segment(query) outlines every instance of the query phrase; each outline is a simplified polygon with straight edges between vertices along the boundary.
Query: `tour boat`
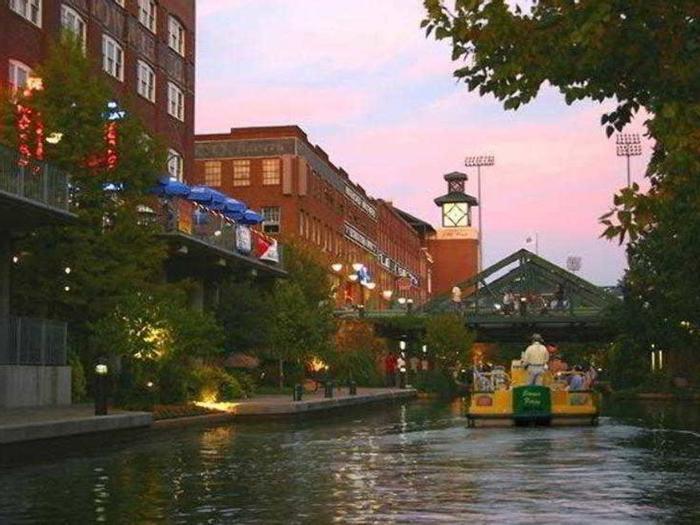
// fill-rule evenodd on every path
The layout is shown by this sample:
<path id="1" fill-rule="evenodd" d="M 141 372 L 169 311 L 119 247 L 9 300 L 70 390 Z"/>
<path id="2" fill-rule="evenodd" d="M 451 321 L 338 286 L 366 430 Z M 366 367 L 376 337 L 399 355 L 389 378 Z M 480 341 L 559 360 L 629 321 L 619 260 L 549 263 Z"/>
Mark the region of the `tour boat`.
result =
<path id="1" fill-rule="evenodd" d="M 490 372 L 480 372 L 475 368 L 467 415 L 469 427 L 516 426 L 588 426 L 597 424 L 599 413 L 599 402 L 597 393 L 590 390 L 571 391 L 567 389 L 567 376 L 581 372 L 564 372 L 553 375 L 548 371 L 543 374 L 542 385 L 528 385 L 528 373 L 516 359 L 512 364 L 510 374 L 506 373 L 504 367 L 496 367 Z"/>

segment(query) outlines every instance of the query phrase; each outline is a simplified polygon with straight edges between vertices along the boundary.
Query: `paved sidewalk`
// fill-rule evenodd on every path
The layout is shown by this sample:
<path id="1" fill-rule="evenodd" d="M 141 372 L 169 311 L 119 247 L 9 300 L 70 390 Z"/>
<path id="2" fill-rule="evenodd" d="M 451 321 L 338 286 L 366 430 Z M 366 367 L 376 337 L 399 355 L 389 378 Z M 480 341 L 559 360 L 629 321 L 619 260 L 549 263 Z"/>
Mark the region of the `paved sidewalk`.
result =
<path id="1" fill-rule="evenodd" d="M 134 428 L 150 426 L 152 422 L 152 414 L 145 412 L 131 412 L 112 410 L 108 416 L 94 416 L 94 406 L 82 404 L 69 406 L 57 407 L 22 408 L 0 410 L 0 444 L 51 438 L 90 433 Z"/>

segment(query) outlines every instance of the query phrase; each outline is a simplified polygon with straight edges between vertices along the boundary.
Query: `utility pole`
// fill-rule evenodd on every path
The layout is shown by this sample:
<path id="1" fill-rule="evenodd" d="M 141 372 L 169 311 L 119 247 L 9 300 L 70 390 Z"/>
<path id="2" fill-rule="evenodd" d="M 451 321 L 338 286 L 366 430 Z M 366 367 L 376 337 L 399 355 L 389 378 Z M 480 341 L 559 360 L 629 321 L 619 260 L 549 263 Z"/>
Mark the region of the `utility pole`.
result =
<path id="1" fill-rule="evenodd" d="M 477 177 L 478 221 L 479 223 L 478 236 L 479 251 L 478 272 L 483 271 L 483 233 L 482 210 L 483 207 L 481 191 L 481 166 L 493 166 L 495 163 L 495 157 L 491 155 L 492 156 L 469 156 L 465 158 L 465 167 L 477 167 Z"/>
<path id="2" fill-rule="evenodd" d="M 626 156 L 627 172 L 627 188 L 631 187 L 631 180 L 630 157 L 635 156 L 640 156 L 642 152 L 641 142 L 639 134 L 635 133 L 619 133 L 616 138 L 617 152 L 618 157 Z"/>

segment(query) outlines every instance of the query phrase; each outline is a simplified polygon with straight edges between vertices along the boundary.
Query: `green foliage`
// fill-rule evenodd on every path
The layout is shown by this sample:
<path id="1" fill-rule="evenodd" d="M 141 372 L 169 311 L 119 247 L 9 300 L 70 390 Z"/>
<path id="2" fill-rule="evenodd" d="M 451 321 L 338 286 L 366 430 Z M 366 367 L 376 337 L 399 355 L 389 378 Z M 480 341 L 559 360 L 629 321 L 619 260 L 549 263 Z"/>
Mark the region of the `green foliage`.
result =
<path id="1" fill-rule="evenodd" d="M 340 323 L 339 329 L 336 335 L 335 350 L 329 362 L 331 373 L 338 384 L 346 384 L 351 380 L 362 386 L 382 386 L 382 377 L 378 366 L 382 356 L 386 354 L 387 350 L 385 341 L 375 336 L 372 323 L 363 321 L 345 321 Z"/>
<path id="2" fill-rule="evenodd" d="M 78 403 L 85 400 L 87 396 L 87 385 L 85 371 L 81 362 L 77 354 L 69 350 L 68 357 L 68 363 L 71 368 L 71 399 L 72 403 Z"/>
<path id="3" fill-rule="evenodd" d="M 193 369 L 193 387 L 195 392 L 194 399 L 210 402 L 222 402 L 231 401 L 242 398 L 245 392 L 237 378 L 220 367 L 207 364 L 197 364 Z"/>
<path id="4" fill-rule="evenodd" d="M 240 385 L 242 397 L 250 397 L 254 395 L 256 391 L 257 385 L 255 380 L 251 374 L 240 370 L 227 370 L 228 374 L 232 376 L 238 383 Z"/>
<path id="5" fill-rule="evenodd" d="M 458 391 L 458 387 L 449 370 L 439 368 L 419 373 L 413 382 L 415 387 L 420 391 L 435 394 L 446 399 L 454 397 Z"/>
<path id="6" fill-rule="evenodd" d="M 224 346 L 227 353 L 238 352 L 255 354 L 265 349 L 268 341 L 268 334 L 267 327 L 273 307 L 271 293 L 263 288 L 262 283 L 248 280 L 241 282 L 231 279 L 222 286 L 220 295 L 221 299 L 217 312 L 217 318 L 225 332 L 225 341 Z"/>
<path id="7" fill-rule="evenodd" d="M 476 336 L 466 328 L 462 319 L 454 314 L 443 314 L 427 319 L 426 326 L 425 342 L 428 346 L 430 354 L 434 357 L 436 365 L 440 368 L 446 369 L 468 363 L 471 348 Z"/>

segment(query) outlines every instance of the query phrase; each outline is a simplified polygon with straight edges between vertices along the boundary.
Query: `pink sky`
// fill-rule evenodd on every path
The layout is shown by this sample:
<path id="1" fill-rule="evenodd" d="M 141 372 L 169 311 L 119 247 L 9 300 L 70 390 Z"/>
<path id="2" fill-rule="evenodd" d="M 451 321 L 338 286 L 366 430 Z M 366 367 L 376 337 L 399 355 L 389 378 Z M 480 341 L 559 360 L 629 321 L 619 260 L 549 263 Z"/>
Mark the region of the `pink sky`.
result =
<path id="1" fill-rule="evenodd" d="M 537 101 L 517 112 L 506 112 L 495 99 L 471 94 L 451 77 L 452 66 L 447 45 L 426 39 L 418 26 L 423 14 L 421 0 L 265 0 L 198 0 L 198 72 L 196 120 L 198 132 L 222 132 L 237 126 L 297 124 L 373 196 L 392 200 L 398 206 L 437 225 L 440 216 L 431 199 L 445 192 L 444 173 L 457 170 L 469 173 L 468 192 L 476 194 L 476 173 L 464 168 L 465 155 L 494 154 L 497 165 L 482 172 L 485 255 L 486 266 L 524 246 L 526 237 L 538 231 L 541 255 L 563 266 L 568 255 L 583 256 L 582 276 L 598 284 L 614 284 L 624 269 L 624 250 L 615 244 L 598 238 L 602 230 L 596 219 L 610 207 L 613 191 L 625 184 L 625 159 L 616 158 L 614 140 L 607 140 L 599 122 L 605 107 L 589 102 L 568 107 L 553 89 L 544 89 Z M 646 143 L 644 157 L 633 159 L 633 176 L 639 181 L 650 150 Z M 643 132 L 641 121 L 627 131 Z"/>

